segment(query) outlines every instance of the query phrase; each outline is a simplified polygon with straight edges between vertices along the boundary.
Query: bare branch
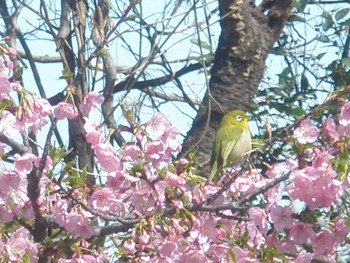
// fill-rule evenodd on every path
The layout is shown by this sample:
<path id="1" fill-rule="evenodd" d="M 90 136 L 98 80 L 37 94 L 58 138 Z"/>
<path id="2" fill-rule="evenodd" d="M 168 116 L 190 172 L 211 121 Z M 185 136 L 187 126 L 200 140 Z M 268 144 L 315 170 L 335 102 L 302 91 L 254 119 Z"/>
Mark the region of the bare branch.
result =
<path id="1" fill-rule="evenodd" d="M 31 151 L 28 147 L 24 146 L 21 144 L 17 142 L 12 139 L 7 137 L 4 133 L 0 132 L 0 140 L 1 142 L 6 144 L 10 146 L 16 153 L 23 154 Z"/>

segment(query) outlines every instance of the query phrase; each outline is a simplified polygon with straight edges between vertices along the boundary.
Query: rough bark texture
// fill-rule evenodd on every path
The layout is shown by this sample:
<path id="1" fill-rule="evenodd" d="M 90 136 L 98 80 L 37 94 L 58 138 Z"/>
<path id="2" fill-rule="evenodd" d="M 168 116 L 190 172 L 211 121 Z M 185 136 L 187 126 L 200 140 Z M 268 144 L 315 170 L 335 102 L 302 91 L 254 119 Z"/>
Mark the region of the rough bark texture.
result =
<path id="1" fill-rule="evenodd" d="M 212 148 L 212 144 L 217 129 L 224 114 L 233 109 L 239 109 L 245 111 L 248 107 L 253 97 L 257 90 L 265 70 L 265 61 L 269 52 L 278 38 L 291 12 L 291 8 L 292 0 L 268 0 L 263 2 L 260 7 L 255 6 L 248 0 L 220 0 L 219 5 L 221 18 L 221 26 L 222 30 L 211 73 L 210 90 L 205 95 L 197 115 L 183 145 L 183 149 L 180 155 L 184 156 L 195 147 L 197 147 L 197 164 L 200 165 L 204 164 L 209 160 Z"/>

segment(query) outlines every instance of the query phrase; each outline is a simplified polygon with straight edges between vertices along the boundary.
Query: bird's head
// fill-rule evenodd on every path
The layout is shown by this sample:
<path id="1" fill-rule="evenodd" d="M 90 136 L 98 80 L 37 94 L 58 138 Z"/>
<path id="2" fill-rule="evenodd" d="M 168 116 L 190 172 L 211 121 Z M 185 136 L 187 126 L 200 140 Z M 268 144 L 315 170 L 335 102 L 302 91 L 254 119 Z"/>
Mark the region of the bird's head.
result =
<path id="1" fill-rule="evenodd" d="M 248 126 L 248 116 L 242 111 L 238 110 L 234 110 L 229 112 L 223 117 L 223 118 L 221 122 L 221 126 L 228 125 L 232 125 L 244 128 L 247 128 Z"/>

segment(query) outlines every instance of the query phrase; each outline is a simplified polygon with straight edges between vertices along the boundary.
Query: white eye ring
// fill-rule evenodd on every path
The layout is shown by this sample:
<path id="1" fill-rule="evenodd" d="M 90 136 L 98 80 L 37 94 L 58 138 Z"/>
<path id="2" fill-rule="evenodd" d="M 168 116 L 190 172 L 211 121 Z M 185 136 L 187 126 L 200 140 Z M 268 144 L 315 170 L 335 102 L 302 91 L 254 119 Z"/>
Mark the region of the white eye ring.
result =
<path id="1" fill-rule="evenodd" d="M 236 118 L 237 122 L 238 120 L 239 122 L 243 120 L 243 117 L 241 115 L 237 115 Z"/>

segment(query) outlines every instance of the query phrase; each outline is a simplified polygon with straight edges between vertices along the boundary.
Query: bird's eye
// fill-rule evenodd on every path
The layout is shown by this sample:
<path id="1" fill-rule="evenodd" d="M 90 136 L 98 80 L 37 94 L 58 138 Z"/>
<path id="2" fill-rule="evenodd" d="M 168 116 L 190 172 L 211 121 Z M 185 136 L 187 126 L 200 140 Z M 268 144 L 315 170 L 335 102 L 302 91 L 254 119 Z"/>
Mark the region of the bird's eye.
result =
<path id="1" fill-rule="evenodd" d="M 236 118 L 237 122 L 238 120 L 239 122 L 243 120 L 243 117 L 241 115 L 237 115 Z"/>

